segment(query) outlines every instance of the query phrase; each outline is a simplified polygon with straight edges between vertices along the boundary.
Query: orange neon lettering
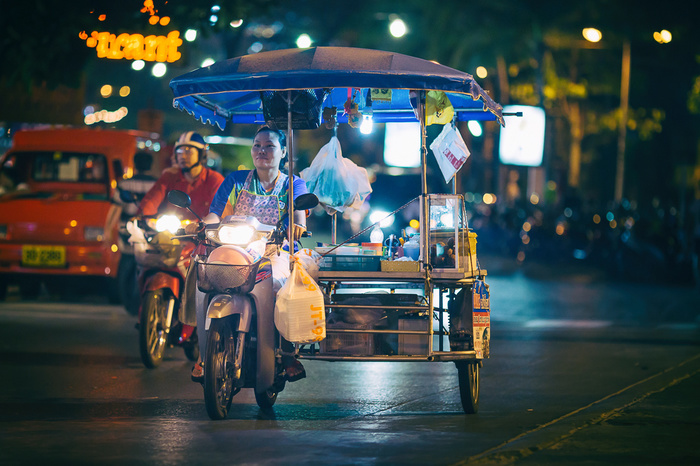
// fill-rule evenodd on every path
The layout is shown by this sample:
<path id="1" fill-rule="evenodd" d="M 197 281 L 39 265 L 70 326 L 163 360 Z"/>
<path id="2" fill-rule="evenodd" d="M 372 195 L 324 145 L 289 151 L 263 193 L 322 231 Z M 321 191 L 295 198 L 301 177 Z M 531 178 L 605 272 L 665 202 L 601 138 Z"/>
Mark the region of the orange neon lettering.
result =
<path id="1" fill-rule="evenodd" d="M 183 44 L 182 40 L 179 36 L 179 31 L 171 31 L 168 35 L 167 58 L 167 62 L 175 62 L 181 58 L 181 53 L 177 51 L 178 47 Z"/>
<path id="2" fill-rule="evenodd" d="M 165 62 L 167 59 L 167 37 L 163 36 L 156 36 L 156 51 L 155 58 L 156 56 L 156 61 L 161 62 Z"/>
<path id="3" fill-rule="evenodd" d="M 155 51 L 157 44 L 157 40 L 155 35 L 149 35 L 144 38 L 144 42 L 145 46 L 143 60 L 148 61 L 155 61 L 156 54 Z"/>
<path id="4" fill-rule="evenodd" d="M 128 43 L 124 48 L 124 58 L 127 59 L 139 60 L 143 58 L 144 54 L 144 39 L 143 35 L 139 34 L 132 34 Z"/>
<path id="5" fill-rule="evenodd" d="M 93 36 L 96 34 L 97 43 L 95 47 L 97 52 L 98 57 L 103 58 L 107 56 L 109 50 L 109 46 L 110 40 L 114 36 L 107 32 L 103 32 L 99 33 L 93 32 Z"/>
<path id="6" fill-rule="evenodd" d="M 182 55 L 177 49 L 183 42 L 179 35 L 179 31 L 172 31 L 166 36 L 160 36 L 150 35 L 145 37 L 140 34 L 133 34 L 123 33 L 117 36 L 108 32 L 101 32 L 93 31 L 89 37 L 84 31 L 79 34 L 80 38 L 86 41 L 87 46 L 96 49 L 99 58 L 143 60 L 147 61 L 174 62 L 180 59 Z"/>
<path id="7" fill-rule="evenodd" d="M 126 46 L 128 46 L 130 35 L 126 33 L 122 33 L 113 40 L 110 47 L 107 58 L 112 59 L 120 59 L 124 58 L 124 53 L 122 49 Z"/>

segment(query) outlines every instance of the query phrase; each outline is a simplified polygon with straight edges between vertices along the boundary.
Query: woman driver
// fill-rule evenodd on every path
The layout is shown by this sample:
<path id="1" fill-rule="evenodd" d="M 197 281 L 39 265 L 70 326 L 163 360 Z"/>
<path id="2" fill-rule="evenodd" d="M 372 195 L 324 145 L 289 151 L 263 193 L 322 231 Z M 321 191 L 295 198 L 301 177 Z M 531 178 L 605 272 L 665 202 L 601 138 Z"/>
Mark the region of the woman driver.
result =
<path id="1" fill-rule="evenodd" d="M 216 214 L 220 218 L 229 215 L 254 216 L 263 224 L 276 225 L 281 217 L 288 213 L 287 203 L 289 187 L 289 176 L 280 170 L 281 164 L 287 153 L 285 133 L 267 126 L 263 126 L 256 132 L 251 150 L 251 155 L 255 169 L 231 172 L 223 181 L 216 193 L 210 207 L 210 214 Z M 283 356 L 287 381 L 295 381 L 305 377 L 305 371 L 301 363 L 292 356 Z M 306 215 L 304 211 L 297 211 L 292 214 L 295 226 L 294 231 L 294 241 L 298 240 L 306 229 Z M 305 182 L 297 176 L 293 176 L 293 191 L 295 199 L 300 195 L 308 192 Z M 203 368 L 200 361 L 193 368 L 192 379 L 199 382 L 203 380 Z M 204 309 L 197 309 L 198 328 L 204 329 Z M 200 354 L 205 350 L 204 346 L 206 338 L 199 338 Z M 292 344 L 284 343 L 288 348 Z"/>

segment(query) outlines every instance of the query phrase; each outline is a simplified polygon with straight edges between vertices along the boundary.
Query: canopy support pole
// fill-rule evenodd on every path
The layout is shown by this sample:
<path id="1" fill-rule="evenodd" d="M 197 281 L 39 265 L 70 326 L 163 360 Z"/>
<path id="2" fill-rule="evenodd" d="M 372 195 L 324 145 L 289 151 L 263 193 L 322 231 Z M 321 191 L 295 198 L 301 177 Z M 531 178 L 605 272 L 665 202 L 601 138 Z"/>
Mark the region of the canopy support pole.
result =
<path id="1" fill-rule="evenodd" d="M 337 212 L 332 214 L 331 233 L 331 244 L 336 246 L 337 242 Z"/>
<path id="2" fill-rule="evenodd" d="M 331 244 L 334 245 L 338 244 L 337 241 L 337 224 L 338 212 L 336 211 L 332 214 L 331 233 Z M 337 132 L 338 126 L 337 119 L 333 127 L 333 136 L 337 138 Z"/>
<path id="3" fill-rule="evenodd" d="M 427 257 L 429 250 L 429 243 L 428 239 L 429 229 L 428 197 L 427 180 L 427 148 L 426 144 L 427 138 L 425 120 L 425 112 L 426 90 L 420 90 L 418 97 L 418 108 L 421 136 L 421 222 L 419 228 L 420 233 L 421 255 L 420 259 L 423 261 L 423 268 L 427 263 Z"/>
<path id="4" fill-rule="evenodd" d="M 292 257 L 294 253 L 294 196 L 293 179 L 294 181 L 294 158 L 293 149 L 294 145 L 292 123 L 292 91 L 289 89 L 287 99 L 288 114 L 287 127 L 287 152 L 289 172 L 288 209 L 288 237 L 290 258 L 289 265 L 291 271 L 293 267 L 293 262 Z"/>

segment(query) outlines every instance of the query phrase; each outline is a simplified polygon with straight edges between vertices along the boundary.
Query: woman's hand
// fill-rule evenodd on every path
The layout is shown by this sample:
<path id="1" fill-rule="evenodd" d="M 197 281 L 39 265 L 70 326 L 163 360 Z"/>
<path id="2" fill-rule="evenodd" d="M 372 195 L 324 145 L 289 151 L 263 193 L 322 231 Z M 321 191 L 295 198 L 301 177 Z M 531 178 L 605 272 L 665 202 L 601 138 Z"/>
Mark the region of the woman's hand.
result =
<path id="1" fill-rule="evenodd" d="M 302 234 L 306 232 L 307 231 L 305 227 L 305 226 L 300 225 L 295 223 L 294 225 L 294 229 L 293 233 L 294 237 L 294 241 L 299 241 L 302 236 Z"/>
<path id="2" fill-rule="evenodd" d="M 201 226 L 199 222 L 191 222 L 185 226 L 185 233 L 189 235 L 193 235 L 196 234 L 202 229 L 203 225 L 202 224 Z"/>

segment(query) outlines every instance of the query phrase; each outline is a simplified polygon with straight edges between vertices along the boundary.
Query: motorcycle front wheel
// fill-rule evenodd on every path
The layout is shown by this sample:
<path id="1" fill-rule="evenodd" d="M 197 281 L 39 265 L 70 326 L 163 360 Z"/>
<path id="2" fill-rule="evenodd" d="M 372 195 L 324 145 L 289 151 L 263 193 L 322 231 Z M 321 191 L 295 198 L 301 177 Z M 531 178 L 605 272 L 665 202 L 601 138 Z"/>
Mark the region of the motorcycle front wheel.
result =
<path id="1" fill-rule="evenodd" d="M 221 420 L 227 417 L 233 397 L 237 391 L 235 387 L 234 369 L 237 340 L 236 324 L 237 316 L 230 316 L 220 319 L 212 319 L 210 327 L 207 333 L 207 347 L 204 366 L 204 392 L 205 404 L 209 417 L 213 420 Z"/>
<path id="2" fill-rule="evenodd" d="M 162 290 L 149 291 L 144 294 L 139 326 L 139 333 L 140 353 L 142 361 L 147 368 L 154 368 L 160 365 L 162 361 L 167 341 L 167 335 L 165 331 L 165 321 L 167 313 L 168 300 L 166 299 Z"/>

